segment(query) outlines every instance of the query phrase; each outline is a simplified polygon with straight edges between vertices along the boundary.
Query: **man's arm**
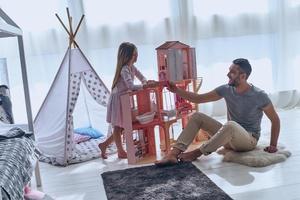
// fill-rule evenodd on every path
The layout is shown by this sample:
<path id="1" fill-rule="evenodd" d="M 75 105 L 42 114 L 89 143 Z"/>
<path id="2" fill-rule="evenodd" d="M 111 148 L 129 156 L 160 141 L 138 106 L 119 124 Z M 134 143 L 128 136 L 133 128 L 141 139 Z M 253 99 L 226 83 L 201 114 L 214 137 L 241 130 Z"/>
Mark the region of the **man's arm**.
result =
<path id="1" fill-rule="evenodd" d="M 280 129 L 280 120 L 278 115 L 274 108 L 273 104 L 271 102 L 270 104 L 263 108 L 263 110 L 267 117 L 270 119 L 271 123 L 271 133 L 270 146 L 265 148 L 265 151 L 268 151 L 269 153 L 273 153 L 277 151 L 277 143 L 279 135 Z"/>
<path id="2" fill-rule="evenodd" d="M 177 94 L 181 97 L 187 100 L 197 104 L 202 103 L 210 102 L 212 101 L 216 101 L 222 98 L 220 95 L 219 96 L 215 90 L 213 90 L 207 93 L 202 94 L 198 94 L 193 92 L 189 92 L 184 90 L 177 87 L 176 86 L 174 83 L 170 82 L 168 88 L 171 92 L 173 92 Z"/>

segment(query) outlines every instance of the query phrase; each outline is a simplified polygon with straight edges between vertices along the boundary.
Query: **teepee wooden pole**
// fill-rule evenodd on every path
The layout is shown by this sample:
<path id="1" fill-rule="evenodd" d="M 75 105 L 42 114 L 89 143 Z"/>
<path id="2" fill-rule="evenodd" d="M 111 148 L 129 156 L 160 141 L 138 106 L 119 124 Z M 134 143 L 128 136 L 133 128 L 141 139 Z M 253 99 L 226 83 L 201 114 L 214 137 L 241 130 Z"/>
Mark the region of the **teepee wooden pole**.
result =
<path id="1" fill-rule="evenodd" d="M 74 47 L 80 48 L 79 47 L 79 46 L 75 40 L 73 40 Z"/>
<path id="2" fill-rule="evenodd" d="M 74 39 L 78 31 L 85 16 L 86 15 L 82 15 L 82 16 L 77 26 L 74 34 Z"/>
<path id="3" fill-rule="evenodd" d="M 78 48 L 79 46 L 75 40 L 75 37 L 80 27 L 85 16 L 86 15 L 82 15 L 80 20 L 75 30 L 75 34 L 73 31 L 72 22 L 72 18 L 69 11 L 69 8 L 68 7 L 66 8 L 67 14 L 69 25 L 69 31 L 67 27 L 63 22 L 57 13 L 55 14 L 61 24 L 67 33 L 68 33 L 69 37 L 69 47 L 73 46 L 72 45 L 73 43 L 74 48 Z"/>
<path id="4" fill-rule="evenodd" d="M 73 36 L 72 22 L 72 17 L 70 15 L 69 10 L 67 7 L 67 12 L 69 24 L 70 32 L 72 35 Z"/>
<path id="5" fill-rule="evenodd" d="M 72 46 L 73 43 L 73 47 L 75 47 L 74 42 L 74 36 L 72 26 L 72 20 L 73 22 L 72 17 L 69 17 L 69 24 L 71 36 L 70 41 Z"/>
<path id="6" fill-rule="evenodd" d="M 70 33 L 63 22 L 62 21 L 58 14 L 55 14 L 59 21 L 62 25 L 65 30 L 68 34 L 70 37 Z"/>
<path id="7" fill-rule="evenodd" d="M 69 23 L 70 36 L 69 40 L 70 39 L 69 44 L 70 48 L 71 46 L 74 42 L 74 36 L 72 26 L 72 18 L 69 11 L 69 8 L 66 8 L 67 12 L 68 19 Z M 75 45 L 74 46 L 75 48 Z"/>

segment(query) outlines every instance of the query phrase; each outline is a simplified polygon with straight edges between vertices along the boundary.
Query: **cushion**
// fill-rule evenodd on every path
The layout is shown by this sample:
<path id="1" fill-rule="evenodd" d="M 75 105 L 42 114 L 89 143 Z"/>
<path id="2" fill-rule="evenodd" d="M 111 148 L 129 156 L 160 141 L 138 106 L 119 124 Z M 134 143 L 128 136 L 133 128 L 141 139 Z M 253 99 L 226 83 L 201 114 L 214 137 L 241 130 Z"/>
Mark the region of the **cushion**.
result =
<path id="1" fill-rule="evenodd" d="M 92 138 L 90 137 L 92 136 L 86 135 L 82 135 L 75 133 L 74 134 L 74 140 L 77 144 L 83 142 L 87 141 Z"/>
<path id="2" fill-rule="evenodd" d="M 85 135 L 90 136 L 90 137 L 95 139 L 103 136 L 103 134 L 99 131 L 91 127 L 85 127 L 83 128 L 78 128 L 74 130 L 74 132 L 81 135 Z"/>

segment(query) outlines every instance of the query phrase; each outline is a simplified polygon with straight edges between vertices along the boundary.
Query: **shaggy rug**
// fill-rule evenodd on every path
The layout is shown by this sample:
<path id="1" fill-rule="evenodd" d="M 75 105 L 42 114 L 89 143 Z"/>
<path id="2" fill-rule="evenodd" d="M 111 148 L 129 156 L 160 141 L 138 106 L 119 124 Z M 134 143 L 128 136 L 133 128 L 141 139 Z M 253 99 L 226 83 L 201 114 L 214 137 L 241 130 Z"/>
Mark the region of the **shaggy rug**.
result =
<path id="1" fill-rule="evenodd" d="M 219 150 L 218 153 L 223 155 L 224 156 L 223 161 L 227 162 L 231 162 L 238 163 L 244 165 L 246 165 L 252 167 L 263 167 L 285 161 L 287 158 L 291 156 L 291 152 L 287 150 L 284 150 L 284 147 L 279 147 L 277 152 L 275 153 L 271 153 L 265 152 L 263 149 L 267 146 L 265 145 L 258 145 L 253 151 L 245 152 L 237 152 L 229 150 L 224 148 Z"/>
<path id="2" fill-rule="evenodd" d="M 167 167 L 159 168 L 155 166 L 148 166 L 108 172 L 103 173 L 102 176 L 106 193 L 108 200 L 126 199 L 135 200 L 140 200 L 144 199 L 151 200 L 155 200 L 159 199 L 162 200 L 189 199 L 212 200 L 227 200 L 231 199 L 228 195 L 215 184 L 210 179 L 191 163 L 184 163 Z"/>

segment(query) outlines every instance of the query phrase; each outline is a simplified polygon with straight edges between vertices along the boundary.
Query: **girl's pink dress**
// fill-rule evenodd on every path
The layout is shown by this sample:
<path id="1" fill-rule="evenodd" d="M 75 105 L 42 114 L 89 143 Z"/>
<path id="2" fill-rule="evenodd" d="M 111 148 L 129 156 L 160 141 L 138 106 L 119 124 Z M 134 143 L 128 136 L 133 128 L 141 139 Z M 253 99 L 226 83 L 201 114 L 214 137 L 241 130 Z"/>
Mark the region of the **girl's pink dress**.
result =
<path id="1" fill-rule="evenodd" d="M 145 84 L 147 80 L 146 79 L 138 69 L 134 66 L 131 67 L 133 68 L 128 68 L 130 67 L 126 65 L 122 67 L 120 77 L 116 85 L 112 90 L 109 100 L 107 108 L 107 115 L 106 119 L 108 123 L 111 123 L 112 127 L 116 126 L 120 127 L 124 127 L 123 122 L 122 113 L 122 109 L 120 97 L 129 91 L 141 89 L 143 85 L 134 85 L 134 76 L 135 76 L 144 84 Z"/>

